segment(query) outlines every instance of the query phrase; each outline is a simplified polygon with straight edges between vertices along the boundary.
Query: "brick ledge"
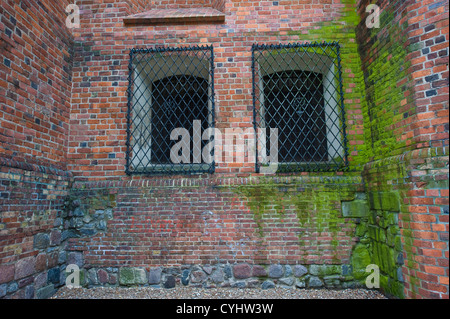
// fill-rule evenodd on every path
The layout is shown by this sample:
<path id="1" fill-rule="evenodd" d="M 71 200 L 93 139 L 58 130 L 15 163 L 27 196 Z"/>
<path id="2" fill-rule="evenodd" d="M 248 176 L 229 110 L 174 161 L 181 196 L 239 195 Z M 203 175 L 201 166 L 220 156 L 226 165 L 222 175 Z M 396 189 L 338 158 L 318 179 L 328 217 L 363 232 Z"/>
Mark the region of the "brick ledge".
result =
<path id="1" fill-rule="evenodd" d="M 179 9 L 154 9 L 149 11 L 128 16 L 123 19 L 124 24 L 129 25 L 143 25 L 166 24 L 193 23 L 223 23 L 225 20 L 225 15 L 224 13 L 212 8 L 181 8 Z"/>
<path id="2" fill-rule="evenodd" d="M 200 178 L 154 178 L 134 180 L 113 180 L 91 181 L 75 181 L 73 185 L 73 190 L 112 188 L 148 187 L 155 188 L 178 188 L 201 187 L 232 187 L 245 185 L 246 186 L 271 185 L 276 186 L 297 187 L 303 185 L 313 186 L 314 185 L 328 186 L 333 185 L 335 186 L 340 185 L 344 186 L 353 185 L 357 187 L 363 185 L 362 177 L 359 175 L 354 176 L 273 176 L 222 178 L 220 177 Z"/>
<path id="3" fill-rule="evenodd" d="M 9 168 L 16 169 L 33 172 L 52 175 L 59 176 L 70 179 L 74 178 L 72 172 L 68 171 L 49 165 L 50 164 L 29 163 L 24 160 L 18 160 L 4 157 L 0 156 L 0 168 Z"/>

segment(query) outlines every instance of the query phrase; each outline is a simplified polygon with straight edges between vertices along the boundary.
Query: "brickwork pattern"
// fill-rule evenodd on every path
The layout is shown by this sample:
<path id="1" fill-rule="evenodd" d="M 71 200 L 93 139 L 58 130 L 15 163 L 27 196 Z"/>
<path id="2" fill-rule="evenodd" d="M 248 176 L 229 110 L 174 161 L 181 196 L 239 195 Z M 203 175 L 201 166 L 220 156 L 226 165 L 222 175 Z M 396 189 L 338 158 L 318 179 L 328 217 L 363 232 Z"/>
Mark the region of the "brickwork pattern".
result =
<path id="1" fill-rule="evenodd" d="M 0 68 L 0 247 L 0 298 L 46 298 L 64 283 L 63 271 L 66 261 L 63 249 L 62 222 L 61 215 L 72 175 L 66 171 L 67 147 L 67 139 L 69 128 L 70 101 L 72 82 L 72 71 L 73 41 L 71 32 L 65 26 L 66 17 L 65 8 L 70 1 L 6 1 L 1 1 L 0 12 L 1 53 Z"/>
<path id="2" fill-rule="evenodd" d="M 42 1 L 38 3 L 33 1 L 3 1 L 0 11 L 2 44 L 0 49 L 1 53 L 0 70 L 0 101 L 2 105 L 0 135 L 0 151 L 3 157 L 12 157 L 20 161 L 26 160 L 31 163 L 52 165 L 64 170 L 67 157 L 67 138 L 69 127 L 71 81 L 72 47 L 73 43 L 70 32 L 65 26 L 64 4 L 68 1 L 60 1 L 57 6 L 53 1 Z"/>
<path id="3" fill-rule="evenodd" d="M 368 150 L 370 163 L 366 164 L 363 174 L 368 194 L 378 201 L 372 202 L 373 218 L 368 220 L 368 229 L 376 229 L 373 252 L 386 262 L 391 260 L 390 264 L 384 264 L 385 286 L 388 291 L 397 291 L 396 295 L 408 298 L 448 298 L 448 242 L 445 232 L 448 227 L 448 130 L 448 19 L 448 2 L 433 3 L 425 1 L 377 1 L 381 12 L 379 29 L 368 29 L 365 25 L 365 8 L 368 2 L 361 2 L 359 6 L 360 14 L 363 18 L 358 26 L 358 37 L 366 90 L 367 113 L 365 124 L 366 142 L 372 145 Z M 389 242 L 389 238 L 381 236 L 391 232 L 385 223 L 385 217 L 398 219 L 398 230 L 401 235 L 401 248 L 399 242 Z M 400 206 L 393 211 L 389 197 L 395 195 L 400 199 Z M 403 292 L 397 284 L 403 281 L 405 288 Z M 404 252 L 401 260 L 397 254 L 400 248 Z"/>
<path id="4" fill-rule="evenodd" d="M 57 171 L 20 162 L 2 160 L 0 167 L 0 297 L 7 295 L 11 298 L 20 298 L 47 297 L 64 283 L 63 270 L 65 266 L 66 256 L 63 248 L 63 243 L 66 239 L 63 234 L 63 225 L 62 214 L 71 176 L 62 170 Z"/>
<path id="5" fill-rule="evenodd" d="M 129 50 L 134 47 L 151 46 L 172 46 L 214 44 L 215 60 L 216 127 L 220 129 L 231 128 L 243 129 L 252 127 L 251 64 L 251 46 L 255 43 L 297 42 L 301 40 L 319 41 L 343 40 L 341 53 L 345 60 L 343 80 L 345 93 L 349 95 L 345 102 L 348 109 L 349 143 L 352 148 L 350 161 L 358 161 L 357 155 L 363 147 L 361 131 L 362 119 L 360 101 L 353 97 L 357 88 L 355 77 L 358 71 L 356 44 L 349 39 L 354 32 L 352 21 L 336 26 L 330 22 L 344 15 L 350 4 L 341 4 L 333 6 L 327 2 L 311 5 L 307 4 L 295 5 L 289 2 L 281 2 L 273 4 L 262 2 L 259 10 L 251 10 L 258 3 L 250 1 L 244 2 L 228 1 L 225 24 L 209 25 L 206 29 L 198 25 L 172 26 L 168 25 L 123 27 L 122 18 L 118 15 L 110 17 L 98 10 L 95 16 L 88 16 L 82 20 L 83 29 L 75 32 L 75 49 L 72 98 L 71 131 L 69 139 L 69 156 L 70 168 L 79 179 L 93 179 L 123 178 L 125 171 L 126 118 Z M 216 173 L 254 173 L 254 163 L 234 163 L 217 164 Z M 323 21 L 328 21 L 330 33 L 316 34 L 300 30 L 318 28 Z M 280 24 L 280 14 L 285 22 Z"/>
<path id="6" fill-rule="evenodd" d="M 72 199 L 82 202 L 79 220 L 110 209 L 113 217 L 106 221 L 106 231 L 86 238 L 71 238 L 69 247 L 70 251 L 84 251 L 85 267 L 130 266 L 140 267 L 153 266 L 209 264 L 214 261 L 243 262 L 262 264 L 278 263 L 303 264 L 325 263 L 330 264 L 349 264 L 352 247 L 356 239 L 353 234 L 355 225 L 353 219 L 341 217 L 341 201 L 354 199 L 356 191 L 363 188 L 353 182 L 359 178 L 337 177 L 333 186 L 325 187 L 319 183 L 320 179 L 310 180 L 306 178 L 289 180 L 279 184 L 274 180 L 270 185 L 258 179 L 221 179 L 211 180 L 185 179 L 177 182 L 161 179 L 132 182 L 91 182 L 86 190 L 74 188 L 71 193 Z M 111 198 L 111 203 L 105 203 L 97 207 L 86 200 L 99 197 Z"/>
<path id="7" fill-rule="evenodd" d="M 381 29 L 368 29 L 365 25 L 367 1 L 257 1 L 217 0 L 209 1 L 79 0 L 82 27 L 68 30 L 65 25 L 67 1 L 1 0 L 0 14 L 1 50 L 0 74 L 0 298 L 47 298 L 64 283 L 66 264 L 80 265 L 87 285 L 158 285 L 169 288 L 175 284 L 250 286 L 350 287 L 364 283 L 367 263 L 380 265 L 382 290 L 390 296 L 410 298 L 448 298 L 448 2 L 414 1 L 379 1 Z M 129 50 L 133 47 L 214 45 L 215 59 L 216 128 L 252 128 L 251 46 L 255 43 L 282 43 L 340 40 L 349 152 L 349 172 L 323 173 L 304 173 L 292 176 L 265 177 L 254 173 L 254 164 L 228 161 L 216 166 L 216 175 L 156 177 L 129 177 L 125 173 L 127 95 Z M 176 25 L 124 25 L 123 18 L 153 9 L 201 8 L 213 8 L 225 14 L 225 22 L 213 24 L 186 21 Z"/>

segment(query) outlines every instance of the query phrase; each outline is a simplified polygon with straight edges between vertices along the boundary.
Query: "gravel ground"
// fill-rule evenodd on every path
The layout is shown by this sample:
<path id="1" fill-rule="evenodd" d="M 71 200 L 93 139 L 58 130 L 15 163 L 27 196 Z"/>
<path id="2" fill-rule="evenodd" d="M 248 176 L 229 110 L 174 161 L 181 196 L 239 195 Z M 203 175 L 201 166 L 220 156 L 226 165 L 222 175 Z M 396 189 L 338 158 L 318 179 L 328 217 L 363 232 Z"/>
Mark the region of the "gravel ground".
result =
<path id="1" fill-rule="evenodd" d="M 230 288 L 198 288 L 182 287 L 170 289 L 146 288 L 106 288 L 102 287 L 92 288 L 72 288 L 63 287 L 50 299 L 387 299 L 384 295 L 375 290 L 359 289 L 329 290 L 331 289 L 292 289 L 280 288 L 266 289 L 250 288 L 246 289 Z"/>

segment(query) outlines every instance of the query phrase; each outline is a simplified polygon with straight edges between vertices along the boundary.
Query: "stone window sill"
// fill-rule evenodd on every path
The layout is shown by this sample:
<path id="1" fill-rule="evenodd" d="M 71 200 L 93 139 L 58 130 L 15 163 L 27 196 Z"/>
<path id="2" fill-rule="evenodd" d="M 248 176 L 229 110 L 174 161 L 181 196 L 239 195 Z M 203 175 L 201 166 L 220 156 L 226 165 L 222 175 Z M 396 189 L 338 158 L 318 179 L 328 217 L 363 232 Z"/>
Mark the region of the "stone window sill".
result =
<path id="1" fill-rule="evenodd" d="M 200 24 L 223 23 L 225 20 L 225 15 L 224 13 L 212 8 L 183 8 L 181 9 L 156 9 L 145 12 L 132 15 L 124 18 L 124 24 L 129 25 L 144 25 L 167 24 L 175 24 L 196 23 Z"/>

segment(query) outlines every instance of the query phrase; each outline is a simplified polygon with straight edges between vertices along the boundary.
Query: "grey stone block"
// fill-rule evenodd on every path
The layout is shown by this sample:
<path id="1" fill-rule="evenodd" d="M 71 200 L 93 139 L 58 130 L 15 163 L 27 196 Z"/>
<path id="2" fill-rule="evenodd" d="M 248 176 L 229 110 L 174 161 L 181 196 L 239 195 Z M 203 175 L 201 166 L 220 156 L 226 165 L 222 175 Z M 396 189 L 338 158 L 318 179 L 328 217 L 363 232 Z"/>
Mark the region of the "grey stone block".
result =
<path id="1" fill-rule="evenodd" d="M 147 277 L 145 269 L 141 268 L 134 268 L 135 278 L 135 283 L 138 284 L 142 285 L 147 283 Z"/>
<path id="2" fill-rule="evenodd" d="M 269 280 L 267 280 L 263 282 L 261 286 L 262 289 L 266 289 L 275 288 L 275 284 L 271 281 Z"/>
<path id="3" fill-rule="evenodd" d="M 211 276 L 211 280 L 215 283 L 220 283 L 224 281 L 224 273 L 221 269 L 216 269 L 212 274 Z"/>
<path id="4" fill-rule="evenodd" d="M 77 207 L 77 209 L 76 207 L 72 213 L 72 216 L 77 217 L 83 217 L 84 215 L 84 214 L 83 210 L 79 207 Z"/>
<path id="5" fill-rule="evenodd" d="M 283 278 L 279 279 L 279 283 L 283 285 L 290 286 L 292 286 L 294 282 L 294 278 L 290 277 L 286 277 L 288 278 Z"/>
<path id="6" fill-rule="evenodd" d="M 12 293 L 16 292 L 18 289 L 18 283 L 16 282 L 12 282 L 8 284 L 6 289 L 7 293 L 11 294 Z"/>
<path id="7" fill-rule="evenodd" d="M 96 269 L 92 268 L 88 270 L 88 278 L 90 283 L 94 285 L 98 285 L 99 282 L 98 281 L 97 273 Z"/>
<path id="8" fill-rule="evenodd" d="M 69 252 L 67 258 L 67 263 L 70 264 L 74 264 L 81 268 L 81 266 L 82 268 L 84 263 L 83 258 L 83 253 L 81 252 Z"/>
<path id="9" fill-rule="evenodd" d="M 190 270 L 188 269 L 186 269 L 182 271 L 181 280 L 182 284 L 186 286 L 187 285 L 189 284 L 189 280 Z"/>
<path id="10" fill-rule="evenodd" d="M 200 271 L 193 271 L 190 276 L 192 284 L 193 283 L 200 283 L 206 280 L 207 278 L 207 276 L 205 272 L 198 270 Z"/>
<path id="11" fill-rule="evenodd" d="M 56 291 L 53 285 L 51 284 L 37 290 L 36 293 L 36 298 L 39 299 L 47 299 L 53 295 Z"/>
<path id="12" fill-rule="evenodd" d="M 17 263 L 15 269 L 15 280 L 20 279 L 28 276 L 34 273 L 35 270 L 35 266 L 36 258 L 32 256 L 19 260 Z"/>
<path id="13" fill-rule="evenodd" d="M 33 244 L 35 249 L 46 249 L 50 244 L 50 239 L 48 235 L 48 234 L 43 233 L 39 233 L 34 236 L 34 242 Z"/>
<path id="14" fill-rule="evenodd" d="M 302 277 L 304 275 L 308 273 L 308 271 L 306 267 L 301 265 L 298 265 L 294 266 L 294 276 L 298 277 Z"/>
<path id="15" fill-rule="evenodd" d="M 6 295 L 7 291 L 7 284 L 1 284 L 0 287 L 0 297 L 4 297 Z"/>
<path id="16" fill-rule="evenodd" d="M 155 268 L 151 268 L 149 272 L 148 281 L 149 284 L 158 284 L 162 281 L 161 280 L 162 269 L 159 267 Z"/>
<path id="17" fill-rule="evenodd" d="M 53 284 L 59 284 L 60 280 L 60 271 L 59 267 L 56 267 L 49 270 L 48 271 L 48 276 L 47 278 L 48 282 L 52 283 Z"/>
<path id="18" fill-rule="evenodd" d="M 33 299 L 34 295 L 34 287 L 32 285 L 28 285 L 30 286 L 25 287 L 25 299 Z"/>
<path id="19" fill-rule="evenodd" d="M 244 288 L 246 287 L 246 283 L 242 281 L 238 281 L 240 282 L 236 282 L 231 285 L 232 288 Z"/>
<path id="20" fill-rule="evenodd" d="M 232 268 L 228 263 L 226 266 L 225 264 L 224 271 L 226 278 L 231 278 L 232 276 Z"/>
<path id="21" fill-rule="evenodd" d="M 35 288 L 37 289 L 41 288 L 47 284 L 47 272 L 43 272 L 35 277 L 34 282 Z"/>
<path id="22" fill-rule="evenodd" d="M 280 278 L 282 277 L 284 272 L 283 270 L 283 266 L 281 265 L 270 265 L 269 269 L 269 273 L 268 274 L 270 278 Z"/>
<path id="23" fill-rule="evenodd" d="M 175 277 L 173 276 L 168 276 L 166 279 L 165 283 L 164 284 L 164 288 L 170 289 L 168 288 L 174 288 L 176 284 Z"/>
<path id="24" fill-rule="evenodd" d="M 284 266 L 285 270 L 284 276 L 287 277 L 291 276 L 293 273 L 292 267 L 290 265 L 286 265 Z"/>
<path id="25" fill-rule="evenodd" d="M 308 283 L 308 287 L 312 288 L 316 288 L 321 287 L 323 286 L 323 282 L 317 277 L 315 276 L 311 276 L 309 279 Z"/>
<path id="26" fill-rule="evenodd" d="M 205 266 L 202 267 L 202 268 L 205 273 L 209 275 L 212 273 L 213 269 L 213 267 L 209 265 Z"/>
<path id="27" fill-rule="evenodd" d="M 306 287 L 306 283 L 305 280 L 301 280 L 297 279 L 295 283 L 295 286 L 299 288 L 304 288 Z"/>

